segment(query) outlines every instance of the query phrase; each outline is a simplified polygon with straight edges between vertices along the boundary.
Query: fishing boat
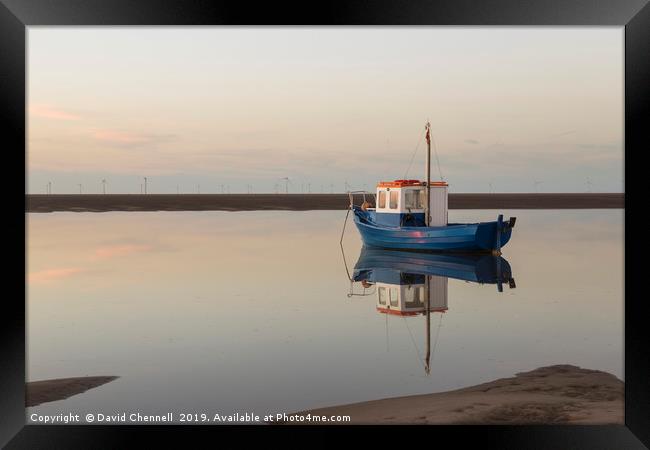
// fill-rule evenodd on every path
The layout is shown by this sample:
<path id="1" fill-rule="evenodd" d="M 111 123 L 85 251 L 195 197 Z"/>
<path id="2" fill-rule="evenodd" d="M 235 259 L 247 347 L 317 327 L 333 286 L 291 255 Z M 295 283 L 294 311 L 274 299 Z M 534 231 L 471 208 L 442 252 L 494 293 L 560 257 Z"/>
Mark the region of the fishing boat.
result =
<path id="1" fill-rule="evenodd" d="M 430 159 L 431 151 L 430 122 L 425 125 L 427 146 L 426 171 L 426 180 L 406 179 L 384 182 L 377 183 L 374 208 L 367 200 L 364 192 L 362 205 L 354 205 L 354 193 L 350 191 L 350 207 L 348 211 L 353 211 L 355 224 L 360 232 L 364 245 L 374 247 L 415 251 L 461 252 L 491 252 L 497 255 L 501 253 L 501 248 L 509 242 L 516 218 L 512 217 L 507 221 L 503 221 L 503 214 L 498 215 L 497 221 L 472 223 L 448 223 L 448 184 L 443 180 L 431 181 Z"/>

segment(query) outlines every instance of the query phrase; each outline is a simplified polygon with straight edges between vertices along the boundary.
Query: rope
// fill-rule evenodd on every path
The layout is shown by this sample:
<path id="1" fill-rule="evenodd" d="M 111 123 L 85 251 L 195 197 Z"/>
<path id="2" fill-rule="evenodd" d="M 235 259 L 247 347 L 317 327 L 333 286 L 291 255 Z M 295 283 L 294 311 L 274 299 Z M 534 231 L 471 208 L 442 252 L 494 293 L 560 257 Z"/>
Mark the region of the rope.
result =
<path id="1" fill-rule="evenodd" d="M 347 212 L 342 231 L 340 239 L 340 246 L 342 254 L 344 264 L 347 275 L 349 280 L 352 281 L 347 264 L 344 252 L 343 243 L 343 241 L 346 225 L 350 211 L 352 208 L 350 207 Z"/>
<path id="2" fill-rule="evenodd" d="M 441 168 L 438 155 L 437 148 L 433 135 L 430 135 L 430 137 L 433 143 L 434 151 L 436 159 L 436 160 L 441 182 L 442 181 L 444 181 L 444 179 L 442 175 Z"/>
<path id="3" fill-rule="evenodd" d="M 430 363 L 430 365 L 433 360 L 433 359 L 437 345 L 440 331 L 443 314 L 441 313 L 438 327 L 435 340 L 434 341 L 434 345 L 432 350 Z"/>
<path id="4" fill-rule="evenodd" d="M 411 159 L 404 175 L 403 179 L 407 179 L 408 175 L 408 173 L 411 167 L 418 150 L 423 138 L 424 134 L 424 130 L 422 130 L 420 137 L 413 153 Z"/>
<path id="5" fill-rule="evenodd" d="M 408 179 L 408 172 L 409 172 L 422 140 L 424 133 L 424 129 L 421 133 L 420 137 L 411 158 L 408 166 L 404 175 L 404 179 Z M 430 134 L 430 138 L 433 144 L 435 157 L 438 170 L 441 181 L 445 181 L 441 171 L 441 167 L 437 150 L 437 148 L 433 134 Z"/>
<path id="6" fill-rule="evenodd" d="M 386 352 L 389 352 L 389 346 L 388 327 L 388 314 L 385 314 L 386 318 L 385 322 L 386 340 Z"/>
<path id="7" fill-rule="evenodd" d="M 411 332 L 410 328 L 406 319 L 403 315 L 402 318 L 404 319 L 404 323 L 405 323 L 413 344 L 416 351 L 416 355 L 418 360 L 422 365 L 426 371 L 426 367 L 422 357 L 421 358 L 419 349 L 417 345 Z"/>

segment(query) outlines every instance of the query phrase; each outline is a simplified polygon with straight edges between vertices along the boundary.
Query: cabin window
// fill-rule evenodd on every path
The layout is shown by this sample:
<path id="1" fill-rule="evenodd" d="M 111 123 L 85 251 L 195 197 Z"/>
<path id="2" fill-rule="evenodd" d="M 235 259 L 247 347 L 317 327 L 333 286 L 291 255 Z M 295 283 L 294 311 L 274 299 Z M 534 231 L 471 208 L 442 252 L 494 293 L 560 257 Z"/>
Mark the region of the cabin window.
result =
<path id="1" fill-rule="evenodd" d="M 378 288 L 379 304 L 384 305 L 386 305 L 387 301 L 387 291 L 385 287 L 380 287 Z"/>
<path id="2" fill-rule="evenodd" d="M 420 190 L 407 190 L 405 193 L 405 207 L 408 209 L 424 209 L 424 191 Z"/>
<path id="3" fill-rule="evenodd" d="M 390 191 L 390 209 L 397 209 L 398 205 L 399 191 Z"/>
<path id="4" fill-rule="evenodd" d="M 416 198 L 415 200 L 416 191 L 408 190 L 406 191 L 405 192 L 405 208 L 410 209 L 414 209 L 416 206 Z"/>
<path id="5" fill-rule="evenodd" d="M 425 207 L 425 194 L 424 190 L 418 190 L 417 193 L 417 204 L 418 209 L 424 209 Z"/>
<path id="6" fill-rule="evenodd" d="M 410 285 L 408 285 L 404 291 L 403 293 L 403 297 L 406 303 L 412 300 L 413 294 L 413 287 Z"/>
<path id="7" fill-rule="evenodd" d="M 390 305 L 395 307 L 398 306 L 398 293 L 397 288 L 393 287 L 391 287 L 390 290 Z"/>
<path id="8" fill-rule="evenodd" d="M 419 190 L 407 190 L 405 193 L 405 207 L 408 209 L 424 209 L 425 197 L 423 190 L 417 189 Z"/>
<path id="9" fill-rule="evenodd" d="M 379 191 L 378 208 L 385 208 L 386 206 L 386 191 L 381 190 Z"/>
<path id="10" fill-rule="evenodd" d="M 420 291 L 418 287 L 408 286 L 404 296 L 405 302 L 405 308 L 416 308 L 421 306 L 420 296 L 419 293 Z"/>

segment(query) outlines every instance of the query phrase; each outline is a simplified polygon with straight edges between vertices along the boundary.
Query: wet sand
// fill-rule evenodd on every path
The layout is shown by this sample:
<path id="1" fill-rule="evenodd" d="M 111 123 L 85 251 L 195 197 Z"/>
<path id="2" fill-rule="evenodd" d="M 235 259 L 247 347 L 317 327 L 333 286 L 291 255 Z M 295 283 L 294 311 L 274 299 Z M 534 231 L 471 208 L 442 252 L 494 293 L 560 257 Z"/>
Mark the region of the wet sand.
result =
<path id="1" fill-rule="evenodd" d="M 570 365 L 554 365 L 516 374 L 513 378 L 505 378 L 462 389 L 439 393 L 392 398 L 304 411 L 296 414 L 337 415 L 351 415 L 351 422 L 329 422 L 335 424 L 507 424 L 624 424 L 624 383 L 609 373 L 585 369 Z"/>
<path id="2" fill-rule="evenodd" d="M 348 194 L 150 194 L 146 195 L 126 194 L 81 194 L 59 195 L 32 194 L 26 196 L 26 212 L 51 212 L 60 211 L 83 212 L 132 211 L 195 211 L 212 210 L 235 211 L 264 210 L 346 210 L 349 204 Z M 509 194 L 449 193 L 449 209 L 583 209 L 624 208 L 624 193 L 563 193 L 551 194 L 517 193 Z M 355 204 L 361 204 L 363 196 L 355 194 Z M 372 202 L 374 197 L 369 194 L 368 199 Z"/>
<path id="3" fill-rule="evenodd" d="M 91 377 L 82 377 L 58 379 L 46 380 L 30 382 L 26 383 L 26 397 L 25 399 L 27 407 L 35 406 L 40 404 L 65 399 L 110 382 L 118 378 L 117 376 L 93 376 Z"/>

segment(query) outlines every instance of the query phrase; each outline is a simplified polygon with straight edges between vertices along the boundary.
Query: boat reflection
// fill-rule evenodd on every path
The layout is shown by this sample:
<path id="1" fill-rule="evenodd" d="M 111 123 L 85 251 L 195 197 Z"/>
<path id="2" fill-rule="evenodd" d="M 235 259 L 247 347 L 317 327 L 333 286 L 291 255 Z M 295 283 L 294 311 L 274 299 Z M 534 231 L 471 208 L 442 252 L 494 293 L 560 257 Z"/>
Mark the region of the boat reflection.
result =
<path id="1" fill-rule="evenodd" d="M 436 313 L 444 314 L 448 309 L 448 282 L 449 278 L 484 284 L 496 284 L 499 292 L 503 292 L 503 284 L 507 284 L 511 289 L 516 287 L 510 264 L 503 257 L 483 254 L 471 254 L 467 255 L 418 253 L 363 247 L 351 277 L 351 290 L 347 297 L 358 296 L 374 296 L 376 300 L 376 309 L 379 313 L 404 317 L 424 315 L 426 327 L 426 349 L 424 359 L 425 373 L 430 374 L 431 344 L 431 314 Z M 364 290 L 360 293 L 354 293 L 355 282 L 359 282 Z"/>

